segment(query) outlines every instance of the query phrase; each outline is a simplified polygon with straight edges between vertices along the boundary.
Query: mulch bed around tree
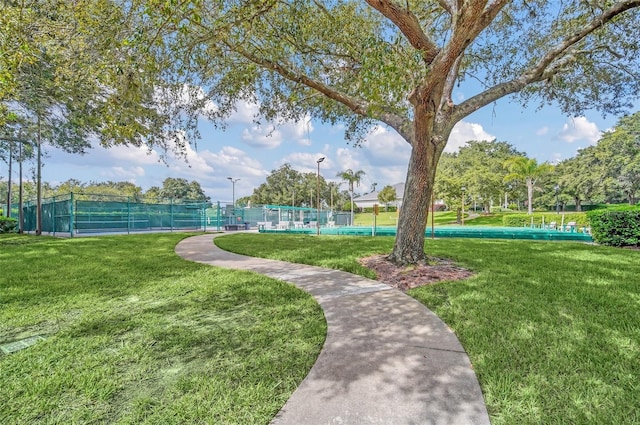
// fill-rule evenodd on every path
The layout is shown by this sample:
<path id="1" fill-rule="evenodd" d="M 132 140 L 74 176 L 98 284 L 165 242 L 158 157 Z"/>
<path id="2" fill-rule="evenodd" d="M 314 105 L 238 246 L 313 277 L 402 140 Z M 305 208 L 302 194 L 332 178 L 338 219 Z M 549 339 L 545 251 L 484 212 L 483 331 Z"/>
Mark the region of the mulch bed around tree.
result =
<path id="1" fill-rule="evenodd" d="M 376 272 L 377 276 L 377 280 L 398 289 L 405 291 L 417 287 L 434 283 L 441 281 L 451 281 L 464 279 L 473 276 L 472 272 L 462 267 L 454 265 L 452 261 L 434 258 L 429 258 L 429 265 L 421 265 L 402 267 L 396 265 L 387 260 L 387 255 L 375 255 L 359 259 L 360 264 Z"/>

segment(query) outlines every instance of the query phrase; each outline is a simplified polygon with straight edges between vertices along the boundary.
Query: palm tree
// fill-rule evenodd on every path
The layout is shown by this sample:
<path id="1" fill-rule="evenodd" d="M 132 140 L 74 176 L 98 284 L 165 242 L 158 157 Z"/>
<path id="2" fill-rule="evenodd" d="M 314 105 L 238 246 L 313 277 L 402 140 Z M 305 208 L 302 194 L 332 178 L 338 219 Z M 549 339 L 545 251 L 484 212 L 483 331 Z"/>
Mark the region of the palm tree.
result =
<path id="1" fill-rule="evenodd" d="M 539 178 L 548 174 L 553 170 L 553 166 L 547 163 L 538 164 L 536 160 L 520 156 L 516 156 L 508 159 L 504 164 L 509 171 L 508 175 L 503 178 L 505 182 L 518 180 L 520 181 L 524 181 L 527 187 L 528 201 L 528 214 L 532 214 L 533 210 L 532 206 L 533 192 L 535 185 Z"/>
<path id="2" fill-rule="evenodd" d="M 365 175 L 365 171 L 359 170 L 355 173 L 350 169 L 346 169 L 348 170 L 338 173 L 336 176 L 340 178 L 349 184 L 349 189 L 351 197 L 351 219 L 350 224 L 353 225 L 354 217 L 353 194 L 354 196 L 354 182 L 359 188 L 359 184 L 363 175 Z"/>

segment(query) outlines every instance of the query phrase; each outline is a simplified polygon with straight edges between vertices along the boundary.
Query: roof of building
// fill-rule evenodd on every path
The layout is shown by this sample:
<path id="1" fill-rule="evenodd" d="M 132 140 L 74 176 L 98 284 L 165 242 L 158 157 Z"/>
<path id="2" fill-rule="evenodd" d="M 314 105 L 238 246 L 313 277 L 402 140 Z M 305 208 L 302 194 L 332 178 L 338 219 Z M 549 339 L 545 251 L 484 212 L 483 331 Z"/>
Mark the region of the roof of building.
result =
<path id="1" fill-rule="evenodd" d="M 374 191 L 367 194 L 354 198 L 354 202 L 378 202 L 378 197 L 379 191 Z M 391 186 L 395 189 L 396 193 L 396 200 L 403 200 L 404 189 L 405 183 L 397 183 Z"/>

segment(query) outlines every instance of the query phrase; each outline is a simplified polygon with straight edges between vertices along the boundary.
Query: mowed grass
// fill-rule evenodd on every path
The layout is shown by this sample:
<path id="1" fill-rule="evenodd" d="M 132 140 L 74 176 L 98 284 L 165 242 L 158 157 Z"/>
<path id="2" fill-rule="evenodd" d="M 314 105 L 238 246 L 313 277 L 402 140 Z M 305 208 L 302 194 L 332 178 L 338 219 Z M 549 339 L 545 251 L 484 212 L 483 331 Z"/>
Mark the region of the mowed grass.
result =
<path id="1" fill-rule="evenodd" d="M 290 285 L 252 273 L 226 270 L 185 261 L 174 253 L 175 246 L 186 234 L 157 234 L 65 239 L 0 234 L 0 345 L 40 334 L 45 339 L 30 347 L 10 354 L 0 354 L 0 424 L 268 424 L 313 365 L 325 338 L 326 326 L 321 309 L 311 297 Z"/>
<path id="2" fill-rule="evenodd" d="M 398 212 L 385 212 L 382 207 L 379 214 L 376 218 L 376 226 L 395 226 L 397 223 Z M 437 211 L 434 216 L 434 225 L 443 225 L 456 223 L 456 212 L 448 211 Z M 371 226 L 373 222 L 373 213 L 356 213 L 354 216 L 354 224 L 358 226 Z M 428 216 L 427 225 L 431 226 L 431 215 Z"/>
<path id="3" fill-rule="evenodd" d="M 577 243 L 456 239 L 426 240 L 425 250 L 428 254 L 452 259 L 477 273 L 474 277 L 463 281 L 441 283 L 414 289 L 409 294 L 437 313 L 456 333 L 469 355 L 480 382 L 493 424 L 640 424 L 640 251 L 602 247 Z M 390 252 L 393 238 L 268 235 L 238 235 L 215 239 L 221 247 L 246 254 L 346 269 L 358 273 L 357 258 L 380 252 Z"/>

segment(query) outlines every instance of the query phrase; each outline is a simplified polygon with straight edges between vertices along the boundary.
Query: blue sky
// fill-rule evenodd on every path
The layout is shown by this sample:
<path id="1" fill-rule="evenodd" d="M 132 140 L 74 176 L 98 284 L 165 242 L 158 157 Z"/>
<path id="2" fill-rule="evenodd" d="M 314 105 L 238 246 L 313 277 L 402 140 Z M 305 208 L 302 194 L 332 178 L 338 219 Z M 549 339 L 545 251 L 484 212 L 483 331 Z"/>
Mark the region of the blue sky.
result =
<path id="1" fill-rule="evenodd" d="M 379 189 L 388 184 L 404 182 L 409 155 L 409 146 L 393 130 L 380 127 L 373 130 L 362 147 L 354 149 L 345 142 L 342 128 L 309 121 L 284 123 L 273 130 L 272 125 L 257 126 L 252 122 L 257 106 L 248 104 L 239 104 L 237 112 L 231 117 L 227 131 L 218 131 L 206 122 L 201 127 L 202 139 L 188 149 L 186 163 L 183 159 L 169 158 L 167 165 L 160 162 L 160 153 L 142 148 L 116 147 L 105 149 L 97 147 L 84 155 L 71 155 L 48 147 L 42 179 L 55 185 L 74 177 L 82 181 L 131 181 L 146 190 L 152 186 L 161 186 L 164 178 L 171 177 L 198 181 L 211 200 L 232 201 L 232 186 L 227 177 L 240 178 L 235 185 L 235 198 L 250 195 L 255 187 L 264 182 L 267 175 L 287 162 L 300 172 L 316 172 L 316 160 L 323 156 L 327 158 L 321 165 L 321 174 L 328 180 L 338 181 L 336 174 L 347 169 L 362 170 L 366 173 L 357 192 L 368 192 L 375 181 Z M 620 117 L 612 116 L 602 117 L 599 112 L 592 111 L 576 118 L 564 115 L 556 108 L 549 106 L 539 110 L 535 107 L 524 108 L 507 98 L 480 110 L 463 120 L 453 131 L 446 150 L 451 152 L 469 140 L 490 140 L 496 138 L 501 141 L 506 141 L 540 162 L 553 162 L 574 156 L 578 149 L 596 143 L 601 132 L 612 127 Z M 465 98 L 465 92 L 456 92 L 453 99 L 459 101 Z M 6 179 L 5 164 L 0 164 L 0 174 Z"/>

